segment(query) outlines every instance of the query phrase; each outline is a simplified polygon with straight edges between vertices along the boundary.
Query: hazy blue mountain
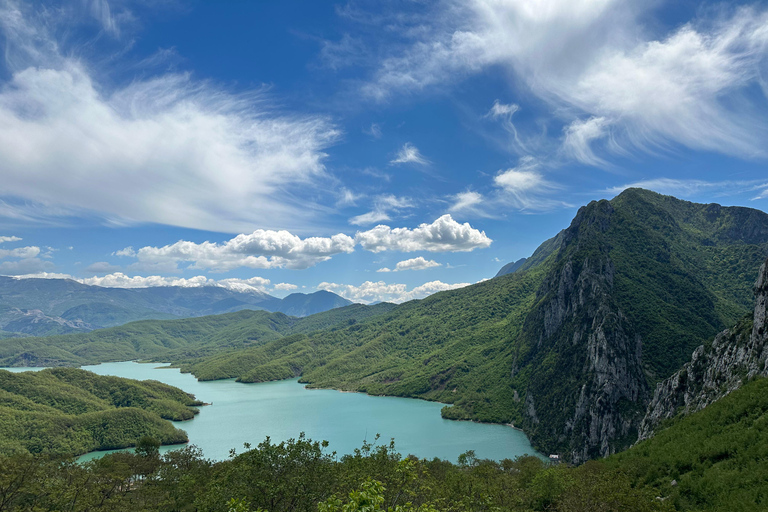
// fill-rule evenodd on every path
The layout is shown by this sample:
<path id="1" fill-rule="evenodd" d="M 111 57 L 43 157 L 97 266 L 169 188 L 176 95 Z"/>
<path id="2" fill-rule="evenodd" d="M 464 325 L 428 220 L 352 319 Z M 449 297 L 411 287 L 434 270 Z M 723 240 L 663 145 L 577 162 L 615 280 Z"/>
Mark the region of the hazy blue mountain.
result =
<path id="1" fill-rule="evenodd" d="M 235 291 L 215 286 L 194 288 L 176 287 L 160 287 L 133 289 L 110 288 L 86 285 L 68 279 L 22 279 L 0 276 L 0 337 L 29 336 L 41 336 L 90 331 L 94 329 L 115 326 L 138 320 L 183 318 L 226 313 L 247 309 L 286 313 L 295 316 L 306 316 L 352 303 L 333 293 L 324 291 L 311 294 L 295 293 L 281 299 L 256 291 Z"/>

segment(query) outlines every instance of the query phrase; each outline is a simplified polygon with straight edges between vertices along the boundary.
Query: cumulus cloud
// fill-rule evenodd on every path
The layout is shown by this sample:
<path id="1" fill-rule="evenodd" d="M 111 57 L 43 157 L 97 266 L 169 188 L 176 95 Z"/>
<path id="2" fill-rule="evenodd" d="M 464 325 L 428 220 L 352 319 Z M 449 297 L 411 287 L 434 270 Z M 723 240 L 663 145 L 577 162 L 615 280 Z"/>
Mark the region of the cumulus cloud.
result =
<path id="1" fill-rule="evenodd" d="M 269 269 L 274 268 L 305 269 L 330 259 L 335 255 L 354 252 L 356 244 L 371 252 L 390 250 L 406 252 L 420 251 L 441 252 L 469 251 L 490 246 L 492 240 L 468 223 L 459 224 L 447 213 L 430 224 L 424 223 L 413 229 L 379 225 L 367 231 L 358 231 L 354 237 L 341 233 L 328 237 L 309 237 L 303 239 L 286 231 L 257 230 L 249 234 L 242 234 L 222 243 L 208 242 L 197 243 L 183 240 L 162 247 L 148 246 L 136 250 L 129 246 L 113 253 L 120 256 L 135 257 L 137 261 L 127 268 L 131 269 L 156 269 L 166 272 L 179 271 L 179 264 L 188 264 L 190 269 L 206 269 L 217 272 L 224 272 L 239 268 Z M 393 204 L 406 205 L 403 200 L 390 196 L 388 200 Z"/>
<path id="2" fill-rule="evenodd" d="M 394 270 L 385 267 L 376 271 L 379 272 L 389 272 L 393 271 L 395 272 L 409 270 L 422 270 L 442 266 L 441 264 L 433 260 L 427 260 L 423 257 L 420 257 L 404 260 L 397 263 Z"/>
<path id="3" fill-rule="evenodd" d="M 382 101 L 397 93 L 418 91 L 441 86 L 498 65 L 511 71 L 516 83 L 524 83 L 531 92 L 547 103 L 566 125 L 563 139 L 565 154 L 591 165 L 604 165 L 599 152 L 653 151 L 677 145 L 749 157 L 766 156 L 765 141 L 768 130 L 768 104 L 765 97 L 765 64 L 768 53 L 768 9 L 762 6 L 700 11 L 703 16 L 668 32 L 655 32 L 643 19 L 655 3 L 618 0 L 445 0 L 435 5 L 430 22 L 423 21 L 419 31 L 408 32 L 415 41 L 404 50 L 394 44 L 362 92 Z M 508 109 L 498 101 L 488 115 L 509 115 Z"/>
<path id="4" fill-rule="evenodd" d="M 223 243 L 181 241 L 161 247 L 145 246 L 134 252 L 139 266 L 157 265 L 177 267 L 178 263 L 187 262 L 191 263 L 191 268 L 223 272 L 243 267 L 260 269 L 279 268 L 301 269 L 308 268 L 341 253 L 350 253 L 354 251 L 355 240 L 346 234 L 338 234 L 331 237 L 311 237 L 303 239 L 286 231 L 257 230 L 249 234 L 241 234 Z M 130 254 L 126 247 L 125 254 Z"/>
<path id="5" fill-rule="evenodd" d="M 270 283 L 269 279 L 254 277 L 247 279 L 239 279 L 233 278 L 218 280 L 211 279 L 204 276 L 196 276 L 188 278 L 170 277 L 156 275 L 152 276 L 128 276 L 120 271 L 100 277 L 96 276 L 88 278 L 80 279 L 69 276 L 69 278 L 88 285 L 115 288 L 178 287 L 190 288 L 211 287 L 220 287 L 233 291 L 246 293 L 251 292 L 265 293 Z"/>
<path id="6" fill-rule="evenodd" d="M 129 276 L 121 272 L 115 272 L 107 275 L 84 278 L 78 278 L 69 274 L 48 272 L 37 270 L 33 272 L 13 276 L 18 279 L 68 279 L 87 285 L 114 288 L 122 288 L 131 289 L 135 288 L 168 287 L 198 288 L 203 287 L 218 287 L 241 293 L 266 293 L 272 290 L 292 290 L 298 288 L 296 285 L 288 283 L 279 283 L 270 287 L 271 280 L 257 276 L 247 279 L 231 278 L 216 280 L 200 275 L 188 278 L 162 276 L 158 275 L 142 276 Z"/>
<path id="7" fill-rule="evenodd" d="M 413 208 L 413 203 L 409 198 L 399 197 L 390 194 L 388 195 L 381 195 L 376 197 L 373 202 L 374 206 L 372 210 L 363 214 L 355 216 L 349 219 L 349 223 L 353 225 L 368 225 L 391 220 L 390 214 L 395 213 L 408 208 Z"/>
<path id="8" fill-rule="evenodd" d="M 374 282 L 367 281 L 358 286 L 325 282 L 320 283 L 317 288 L 337 293 L 343 297 L 354 302 L 370 303 L 375 302 L 389 302 L 400 303 L 410 300 L 423 298 L 437 292 L 461 288 L 469 285 L 472 283 L 461 283 L 449 284 L 438 281 L 427 282 L 408 291 L 406 284 L 388 284 L 383 281 Z"/>
<path id="9" fill-rule="evenodd" d="M 394 228 L 384 225 L 379 225 L 370 230 L 356 233 L 355 240 L 363 249 L 374 252 L 393 250 L 404 252 L 422 251 L 439 252 L 460 252 L 489 247 L 492 241 L 484 232 L 471 227 L 469 223 L 460 224 L 453 219 L 450 214 L 445 214 L 430 224 L 424 223 L 413 229 L 405 228 Z"/>
<path id="10" fill-rule="evenodd" d="M 3 261 L 0 265 L 0 274 L 9 275 L 15 275 L 44 272 L 53 269 L 54 265 L 50 262 L 39 258 L 50 258 L 53 248 L 46 248 L 48 252 L 42 253 L 40 247 L 34 246 L 25 246 L 9 249 L 0 249 L 0 259 L 16 259 L 16 261 Z M 9 243 L 21 241 L 23 239 L 15 236 L 0 236 L 0 243 Z"/>
<path id="11" fill-rule="evenodd" d="M 411 163 L 422 165 L 428 165 L 429 161 L 422 155 L 416 146 L 415 146 L 409 142 L 404 144 L 400 150 L 397 153 L 394 159 L 390 161 L 390 165 L 395 165 Z"/>
<path id="12" fill-rule="evenodd" d="M 7 77 L 0 86 L 0 165 L 3 169 L 3 194 L 72 210 L 96 211 L 105 217 L 131 221 L 160 223 L 216 231 L 241 232 L 264 226 L 265 218 L 282 227 L 312 224 L 317 206 L 306 194 L 323 184 L 325 149 L 336 142 L 341 134 L 326 117 L 278 112 L 271 98 L 263 89 L 237 95 L 211 83 L 196 80 L 187 74 L 169 74 L 136 78 L 127 85 L 114 88 L 99 82 L 88 63 L 79 60 L 73 51 L 64 51 L 47 23 L 36 19 L 33 6 L 8 0 L 0 4 L 0 31 L 4 37 Z M 106 2 L 93 2 L 95 13 L 107 22 Z"/>

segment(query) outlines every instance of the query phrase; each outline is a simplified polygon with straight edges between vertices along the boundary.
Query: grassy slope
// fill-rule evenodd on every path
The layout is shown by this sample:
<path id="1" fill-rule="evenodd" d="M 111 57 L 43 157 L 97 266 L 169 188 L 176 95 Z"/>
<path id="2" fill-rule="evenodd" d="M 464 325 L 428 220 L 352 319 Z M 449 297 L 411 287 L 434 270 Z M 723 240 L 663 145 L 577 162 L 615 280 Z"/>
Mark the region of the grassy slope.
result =
<path id="1" fill-rule="evenodd" d="M 176 388 L 154 381 L 143 381 L 101 376 L 78 369 L 61 368 L 33 372 L 13 373 L 0 370 L 0 452 L 28 451 L 34 453 L 82 453 L 98 449 L 107 449 L 131 446 L 144 435 L 151 435 L 165 444 L 187 442 L 186 434 L 166 421 L 191 419 L 198 411 L 192 406 L 201 405 L 192 396 Z"/>
<path id="2" fill-rule="evenodd" d="M 768 505 L 768 379 L 758 379 L 692 415 L 671 420 L 656 436 L 606 460 L 609 465 L 622 470 L 630 476 L 634 485 L 653 488 L 659 496 L 668 497 L 677 510 L 713 510 L 732 511 L 765 509 Z M 678 485 L 671 485 L 674 479 Z"/>

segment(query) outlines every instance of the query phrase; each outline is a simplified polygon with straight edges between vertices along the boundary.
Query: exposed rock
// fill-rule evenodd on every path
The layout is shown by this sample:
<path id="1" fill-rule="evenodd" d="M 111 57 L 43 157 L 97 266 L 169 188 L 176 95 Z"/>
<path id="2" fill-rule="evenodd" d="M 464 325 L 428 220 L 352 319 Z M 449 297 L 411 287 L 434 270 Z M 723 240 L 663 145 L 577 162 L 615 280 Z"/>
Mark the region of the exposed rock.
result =
<path id="1" fill-rule="evenodd" d="M 699 346 L 693 353 L 691 361 L 685 364 L 682 369 L 658 385 L 639 428 L 639 440 L 651 437 L 659 423 L 680 413 L 689 414 L 697 411 L 737 389 L 748 380 L 756 376 L 768 376 L 768 349 L 766 345 L 768 334 L 767 314 L 768 292 L 768 260 L 762 265 L 755 287 L 756 305 L 752 316 L 746 318 L 735 327 L 719 333 L 712 343 Z"/>
<path id="2" fill-rule="evenodd" d="M 559 271 L 548 278 L 537 294 L 540 298 L 537 313 L 531 319 L 531 326 L 540 325 L 536 348 L 539 357 L 546 358 L 546 354 L 572 354 L 564 363 L 573 366 L 558 368 L 550 375 L 537 376 L 527 391 L 526 406 L 528 425 L 534 429 L 534 438 L 541 436 L 551 444 L 554 439 L 570 461 L 576 463 L 615 452 L 621 440 L 633 437 L 642 409 L 633 404 L 646 404 L 649 393 L 641 362 L 642 341 L 613 300 L 614 266 L 606 248 L 590 248 L 583 252 L 575 251 L 559 266 Z M 593 208 L 581 210 L 565 235 L 565 241 L 579 243 L 579 231 L 588 230 L 607 231 L 613 209 L 609 202 L 602 202 Z M 547 409 L 557 416 L 557 421 L 539 424 L 535 410 Z M 578 387 L 568 396 L 564 396 L 573 385 L 563 382 L 556 385 L 551 381 L 564 375 L 577 379 Z M 563 391 L 558 397 L 549 391 L 555 386 Z"/>

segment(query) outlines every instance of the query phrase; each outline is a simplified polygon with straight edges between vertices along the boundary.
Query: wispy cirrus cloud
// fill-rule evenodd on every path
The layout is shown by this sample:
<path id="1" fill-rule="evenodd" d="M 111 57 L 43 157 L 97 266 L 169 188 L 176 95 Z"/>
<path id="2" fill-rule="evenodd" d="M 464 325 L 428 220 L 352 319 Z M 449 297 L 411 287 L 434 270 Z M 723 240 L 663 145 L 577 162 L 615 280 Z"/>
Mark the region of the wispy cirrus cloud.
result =
<path id="1" fill-rule="evenodd" d="M 409 164 L 410 163 L 424 166 L 430 163 L 420 152 L 418 148 L 409 142 L 403 145 L 398 151 L 394 158 L 390 162 L 391 165 Z"/>
<path id="2" fill-rule="evenodd" d="M 340 131 L 324 116 L 279 112 L 267 90 L 233 93 L 210 82 L 196 80 L 189 74 L 163 74 L 136 79 L 124 86 L 109 87 L 98 81 L 89 64 L 63 48 L 52 34 L 51 25 L 56 19 L 41 18 L 32 5 L 6 0 L 0 3 L 0 30 L 5 38 L 5 62 L 9 78 L 0 86 L 0 165 L 3 169 L 3 194 L 74 211 L 94 211 L 106 217 L 136 222 L 150 222 L 217 231 L 242 232 L 264 224 L 265 218 L 282 227 L 310 226 L 322 207 L 303 195 L 308 185 L 323 186 L 325 150 L 339 139 Z M 94 15 L 98 14 L 107 31 L 114 16 L 105 2 L 92 2 Z"/>
<path id="3" fill-rule="evenodd" d="M 415 206 L 411 199 L 404 197 L 400 197 L 390 194 L 375 196 L 372 210 L 363 214 L 355 216 L 349 219 L 349 223 L 353 225 L 369 225 L 383 222 L 391 220 L 391 215 L 405 209 L 409 209 Z"/>
<path id="4" fill-rule="evenodd" d="M 498 65 L 511 71 L 515 84 L 520 83 L 550 106 L 551 116 L 564 124 L 563 145 L 565 155 L 589 165 L 605 165 L 605 157 L 618 153 L 666 150 L 679 146 L 750 158 L 767 156 L 764 143 L 768 130 L 768 103 L 759 88 L 765 89 L 765 63 L 768 56 L 768 9 L 758 5 L 700 11 L 702 16 L 672 30 L 653 32 L 641 19 L 656 4 L 618 0 L 566 0 L 542 1 L 512 0 L 445 0 L 434 5 L 431 18 L 420 16 L 421 30 L 417 32 L 404 25 L 413 41 L 409 46 L 394 45 L 362 89 L 363 94 L 384 102 L 396 94 L 418 92 L 443 87 Z M 492 116 L 511 115 L 500 102 L 488 113 Z"/>

